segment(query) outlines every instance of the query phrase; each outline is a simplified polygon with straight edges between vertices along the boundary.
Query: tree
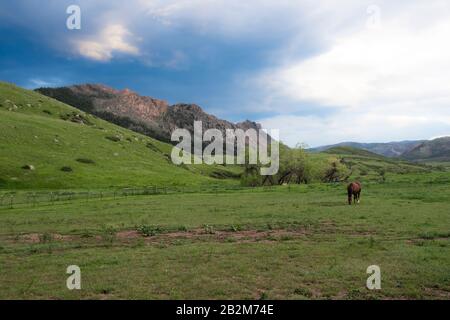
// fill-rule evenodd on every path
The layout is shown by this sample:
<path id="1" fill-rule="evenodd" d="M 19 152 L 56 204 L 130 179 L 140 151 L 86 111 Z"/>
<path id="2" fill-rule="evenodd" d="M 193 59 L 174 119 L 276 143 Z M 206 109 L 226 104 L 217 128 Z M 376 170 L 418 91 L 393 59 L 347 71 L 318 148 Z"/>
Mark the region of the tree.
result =
<path id="1" fill-rule="evenodd" d="M 308 155 L 304 148 L 303 149 L 304 145 L 298 143 L 295 148 L 291 149 L 285 147 L 280 149 L 280 167 L 278 177 L 278 184 L 282 184 L 297 183 L 295 184 L 308 183 L 311 179 L 311 164 L 308 158 Z"/>
<path id="2" fill-rule="evenodd" d="M 348 172 L 349 170 L 348 169 L 342 162 L 335 158 L 330 158 L 328 161 L 328 165 L 321 180 L 324 182 L 336 182 L 345 181 L 349 176 Z"/>

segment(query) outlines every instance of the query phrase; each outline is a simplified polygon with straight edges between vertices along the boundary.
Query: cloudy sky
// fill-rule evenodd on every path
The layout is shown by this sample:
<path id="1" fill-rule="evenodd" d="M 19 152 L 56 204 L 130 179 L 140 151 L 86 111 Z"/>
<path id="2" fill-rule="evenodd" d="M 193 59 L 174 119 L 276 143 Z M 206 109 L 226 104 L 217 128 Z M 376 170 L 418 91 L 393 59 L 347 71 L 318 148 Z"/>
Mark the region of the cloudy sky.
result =
<path id="1" fill-rule="evenodd" d="M 28 88 L 86 83 L 103 83 L 119 89 L 129 88 L 141 94 L 164 99 L 171 103 L 184 102 L 197 103 L 208 112 L 232 121 L 255 120 L 267 128 L 279 128 L 281 140 L 291 145 L 301 142 L 314 146 L 350 140 L 368 142 L 431 138 L 450 134 L 450 2 L 446 0 L 371 1 L 357 0 L 163 0 L 97 0 L 47 0 L 37 1 L 17 0 L 1 3 L 0 8 L 0 80 L 9 81 Z M 81 7 L 81 30 L 70 30 L 66 27 L 67 9 L 71 4 Z"/>

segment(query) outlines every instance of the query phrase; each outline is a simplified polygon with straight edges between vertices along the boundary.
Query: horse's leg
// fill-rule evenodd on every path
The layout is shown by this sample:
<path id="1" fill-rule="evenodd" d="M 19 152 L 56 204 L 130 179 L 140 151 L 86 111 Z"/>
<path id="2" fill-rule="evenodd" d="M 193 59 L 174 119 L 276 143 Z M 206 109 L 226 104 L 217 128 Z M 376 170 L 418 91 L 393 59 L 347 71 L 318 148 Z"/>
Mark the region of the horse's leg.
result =
<path id="1" fill-rule="evenodd" d="M 357 194 L 357 202 L 359 205 L 360 201 L 360 195 L 361 191 L 360 190 Z"/>

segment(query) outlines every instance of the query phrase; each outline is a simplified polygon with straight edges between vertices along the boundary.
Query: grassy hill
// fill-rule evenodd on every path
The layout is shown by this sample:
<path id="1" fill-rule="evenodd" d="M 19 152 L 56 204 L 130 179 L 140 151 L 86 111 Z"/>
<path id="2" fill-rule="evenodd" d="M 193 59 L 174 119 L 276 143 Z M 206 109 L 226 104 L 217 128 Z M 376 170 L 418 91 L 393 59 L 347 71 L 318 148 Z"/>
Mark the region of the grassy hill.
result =
<path id="1" fill-rule="evenodd" d="M 446 162 L 450 161 L 450 137 L 443 137 L 428 141 L 421 144 L 410 151 L 402 155 L 402 158 L 410 160 L 419 161 L 425 161 Z"/>
<path id="2" fill-rule="evenodd" d="M 366 150 L 371 152 L 377 154 L 387 157 L 398 157 L 414 148 L 424 142 L 426 140 L 418 140 L 416 141 L 402 141 L 383 143 L 371 143 L 349 142 L 342 142 L 337 144 L 318 147 L 309 149 L 310 151 L 315 152 L 322 152 L 333 148 L 342 147 L 349 147 Z"/>
<path id="3" fill-rule="evenodd" d="M 109 123 L 65 104 L 32 91 L 26 90 L 8 83 L 0 82 L 0 165 L 0 189 L 62 189 L 66 188 L 79 189 L 158 185 L 192 185 L 226 183 L 238 183 L 232 180 L 216 179 L 212 177 L 228 177 L 238 174 L 240 169 L 236 167 L 208 166 L 204 165 L 186 166 L 174 166 L 170 159 L 171 145 L 167 144 Z"/>
<path id="4" fill-rule="evenodd" d="M 323 153 L 334 155 L 340 159 L 341 163 L 345 164 L 350 169 L 352 173 L 350 178 L 365 181 L 375 180 L 376 181 L 382 180 L 384 175 L 395 174 L 420 173 L 430 172 L 432 168 L 428 166 L 398 159 L 385 157 L 366 150 L 345 146 L 339 146 L 327 150 Z"/>
<path id="5" fill-rule="evenodd" d="M 351 155 L 369 157 L 383 159 L 384 157 L 378 154 L 362 149 L 346 146 L 340 146 L 338 147 L 334 147 L 326 150 L 325 153 L 339 155 Z"/>

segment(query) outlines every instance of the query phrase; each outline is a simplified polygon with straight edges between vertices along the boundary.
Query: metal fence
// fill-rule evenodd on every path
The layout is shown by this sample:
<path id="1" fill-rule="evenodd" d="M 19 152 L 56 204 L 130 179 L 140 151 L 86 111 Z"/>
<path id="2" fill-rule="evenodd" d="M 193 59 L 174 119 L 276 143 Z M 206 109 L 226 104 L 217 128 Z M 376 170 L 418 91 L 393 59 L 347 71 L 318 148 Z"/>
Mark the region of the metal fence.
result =
<path id="1" fill-rule="evenodd" d="M 236 191 L 264 190 L 273 190 L 274 187 L 263 187 L 257 188 L 237 186 L 210 186 L 150 186 L 135 188 L 129 188 L 102 190 L 86 191 L 38 191 L 34 192 L 20 191 L 0 192 L 0 208 L 13 208 L 19 205 L 35 206 L 41 203 L 53 204 L 75 200 L 88 201 L 96 199 L 108 199 L 125 198 L 131 196 L 159 195 L 181 193 L 219 193 Z"/>

